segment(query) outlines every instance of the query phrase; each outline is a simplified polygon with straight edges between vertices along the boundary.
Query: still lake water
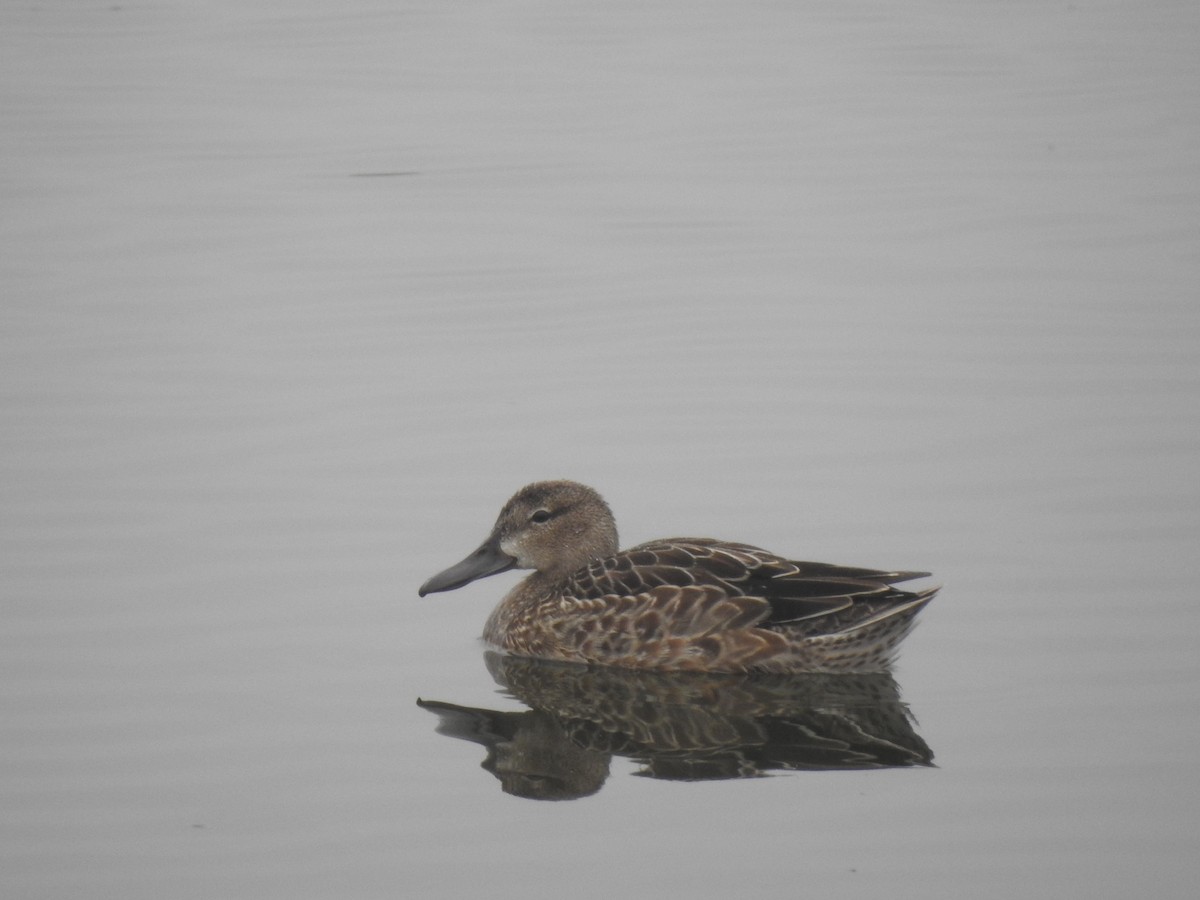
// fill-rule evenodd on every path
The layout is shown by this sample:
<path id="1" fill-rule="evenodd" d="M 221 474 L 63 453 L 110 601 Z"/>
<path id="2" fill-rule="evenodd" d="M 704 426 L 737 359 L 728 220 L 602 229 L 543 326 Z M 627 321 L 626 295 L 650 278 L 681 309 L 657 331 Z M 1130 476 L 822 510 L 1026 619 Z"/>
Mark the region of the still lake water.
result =
<path id="1" fill-rule="evenodd" d="M 1195 589 L 1200 533 L 1200 8 L 1194 3 L 555 3 L 325 4 L 8 3 L 0 10 L 1 406 L 0 887 L 6 897 L 993 897 L 1191 897 L 1199 880 L 1200 606 Z M 519 670 L 502 693 L 476 636 L 513 574 L 419 601 L 416 586 L 475 546 L 512 490 L 541 477 L 571 477 L 599 487 L 615 509 L 625 545 L 682 532 L 744 540 L 805 559 L 932 570 L 945 587 L 903 649 L 893 685 L 868 685 L 906 746 L 882 764 L 673 781 L 681 763 L 617 741 L 600 748 L 517 698 L 583 687 Z M 482 721 L 544 735 L 587 757 L 579 799 L 545 803 L 519 796 L 520 748 L 462 740 Z M 833 701 L 823 685 L 793 702 L 811 726 Z M 650 698 L 678 687 L 618 682 L 609 694 Z"/>

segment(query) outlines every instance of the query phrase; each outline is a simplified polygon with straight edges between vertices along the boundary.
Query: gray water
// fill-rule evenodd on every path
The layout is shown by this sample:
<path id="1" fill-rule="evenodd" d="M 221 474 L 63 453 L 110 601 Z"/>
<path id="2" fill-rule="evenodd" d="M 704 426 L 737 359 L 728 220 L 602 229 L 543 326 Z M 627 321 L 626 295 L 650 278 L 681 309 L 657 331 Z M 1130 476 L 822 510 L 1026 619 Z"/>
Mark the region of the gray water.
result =
<path id="1" fill-rule="evenodd" d="M 6 897 L 990 897 L 1192 897 L 1200 872 L 1197 548 L 1200 544 L 1200 8 L 1193 3 L 549 3 L 329 4 L 9 3 L 0 8 L 0 316 L 0 578 L 0 887 Z M 418 700 L 517 714 L 527 709 L 489 674 L 477 635 L 512 574 L 419 600 L 417 585 L 476 546 L 516 487 L 546 477 L 572 477 L 600 488 L 616 511 L 624 544 L 683 533 L 748 541 L 801 559 L 931 570 L 945 587 L 903 649 L 894 680 L 935 765 L 768 773 L 764 778 L 677 781 L 648 777 L 635 757 L 614 753 L 599 787 L 576 801 L 540 802 L 505 792 L 480 745 L 446 735 Z"/>

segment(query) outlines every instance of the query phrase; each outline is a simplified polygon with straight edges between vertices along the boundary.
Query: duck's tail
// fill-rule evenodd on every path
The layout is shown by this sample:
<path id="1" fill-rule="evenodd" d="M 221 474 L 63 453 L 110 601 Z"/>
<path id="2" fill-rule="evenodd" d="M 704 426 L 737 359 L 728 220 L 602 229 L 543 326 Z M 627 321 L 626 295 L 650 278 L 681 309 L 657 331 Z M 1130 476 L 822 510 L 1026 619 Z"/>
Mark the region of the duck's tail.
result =
<path id="1" fill-rule="evenodd" d="M 895 658 L 900 644 L 913 628 L 918 614 L 940 590 L 940 585 L 913 592 L 904 592 L 894 604 L 835 632 L 808 638 L 805 643 L 821 660 L 821 669 L 832 672 L 869 672 L 886 670 Z"/>

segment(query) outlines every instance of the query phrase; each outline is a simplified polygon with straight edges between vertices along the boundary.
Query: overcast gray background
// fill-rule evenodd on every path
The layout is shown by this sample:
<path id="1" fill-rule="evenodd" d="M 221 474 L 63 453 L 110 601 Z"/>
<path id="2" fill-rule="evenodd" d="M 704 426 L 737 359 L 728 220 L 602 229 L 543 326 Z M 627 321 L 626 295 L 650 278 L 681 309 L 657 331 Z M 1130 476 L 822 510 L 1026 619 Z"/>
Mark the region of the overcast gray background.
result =
<path id="1" fill-rule="evenodd" d="M 1200 746 L 1198 397 L 1200 390 L 1200 8 L 1194 2 L 406 3 L 7 3 L 0 7 L 0 614 L 0 888 L 9 897 L 797 897 L 1192 897 L 1200 877 L 1195 749 Z M 626 544 L 681 532 L 750 541 L 803 559 L 933 570 L 946 586 L 905 646 L 896 675 L 940 767 L 687 785 L 635 778 L 621 759 L 597 796 L 543 805 L 502 794 L 475 746 L 438 735 L 416 697 L 516 709 L 484 671 L 476 635 L 512 574 L 419 601 L 416 586 L 475 546 L 516 487 L 546 476 L 582 479 L 609 497 Z"/>

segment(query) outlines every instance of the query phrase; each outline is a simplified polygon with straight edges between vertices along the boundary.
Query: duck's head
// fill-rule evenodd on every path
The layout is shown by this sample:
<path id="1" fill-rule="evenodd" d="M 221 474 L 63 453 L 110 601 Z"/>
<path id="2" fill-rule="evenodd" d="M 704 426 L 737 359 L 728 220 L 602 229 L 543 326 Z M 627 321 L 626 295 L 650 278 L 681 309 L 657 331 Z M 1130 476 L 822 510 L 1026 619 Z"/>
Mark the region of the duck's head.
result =
<path id="1" fill-rule="evenodd" d="M 477 579 L 513 568 L 533 569 L 551 578 L 564 577 L 593 561 L 616 553 L 618 548 L 617 532 L 612 512 L 601 496 L 593 489 L 573 481 L 557 480 L 537 482 L 522 488 L 504 506 L 491 533 L 481 546 L 459 563 L 432 577 L 419 590 L 420 595 L 456 589 Z"/>

